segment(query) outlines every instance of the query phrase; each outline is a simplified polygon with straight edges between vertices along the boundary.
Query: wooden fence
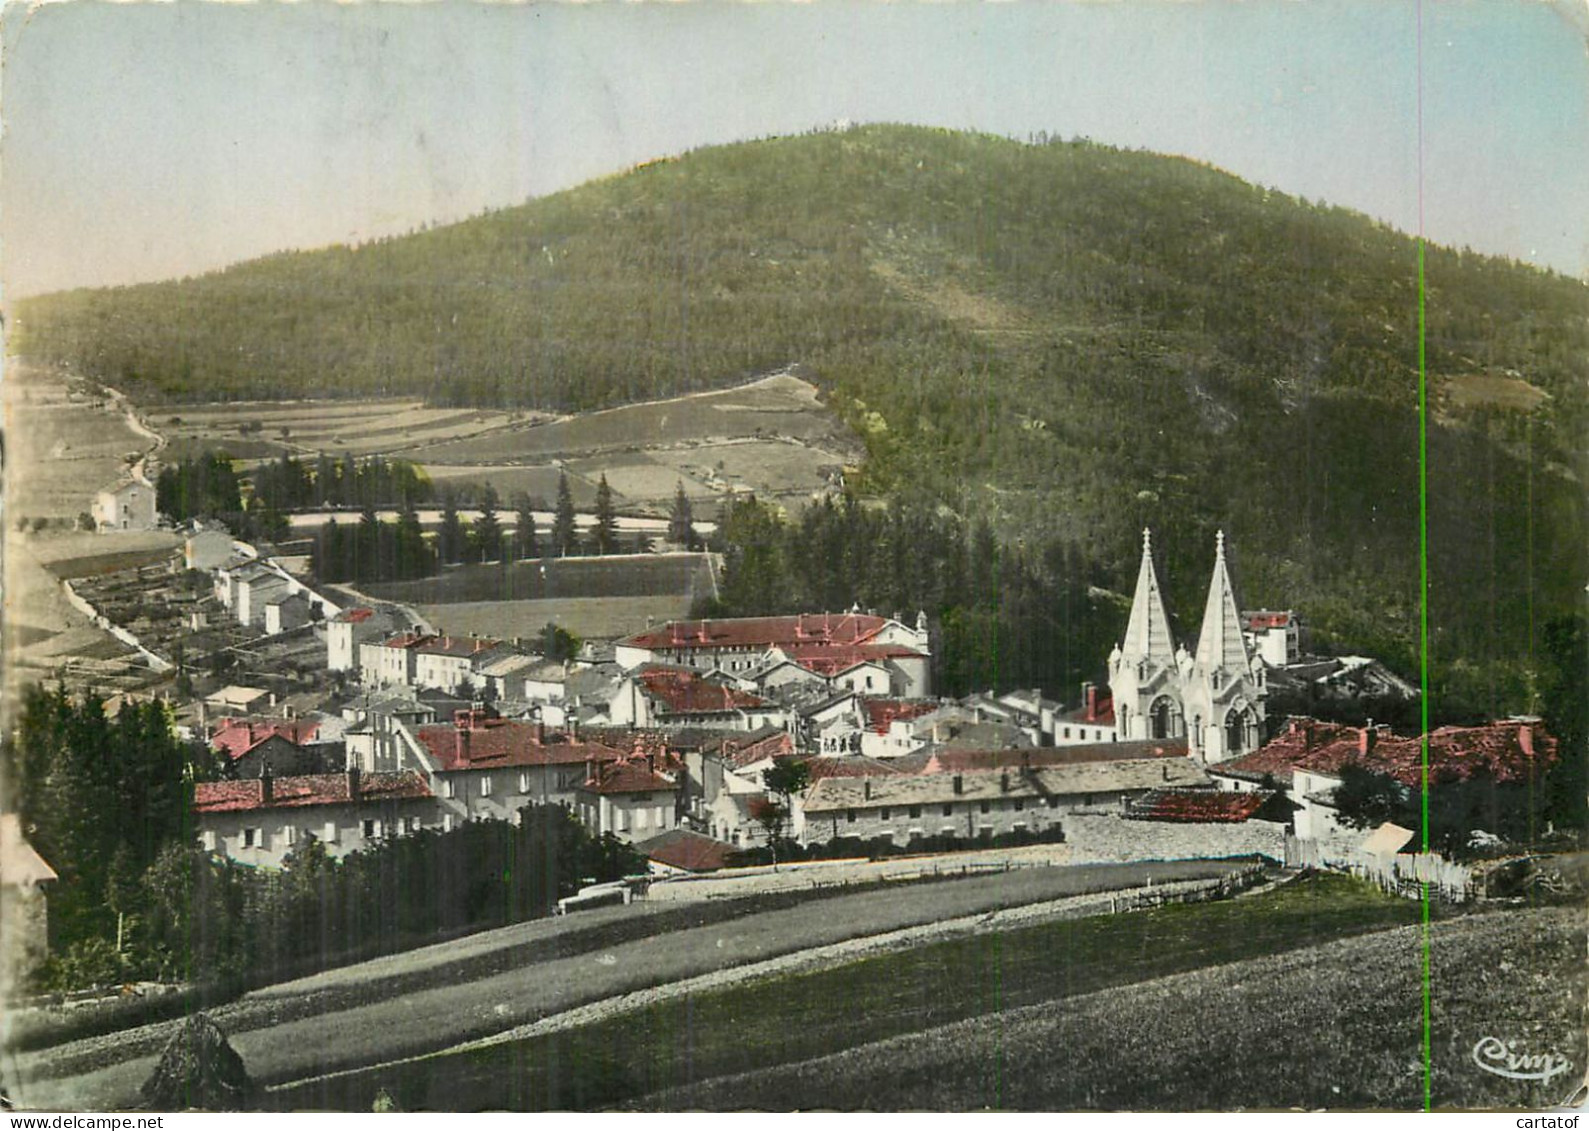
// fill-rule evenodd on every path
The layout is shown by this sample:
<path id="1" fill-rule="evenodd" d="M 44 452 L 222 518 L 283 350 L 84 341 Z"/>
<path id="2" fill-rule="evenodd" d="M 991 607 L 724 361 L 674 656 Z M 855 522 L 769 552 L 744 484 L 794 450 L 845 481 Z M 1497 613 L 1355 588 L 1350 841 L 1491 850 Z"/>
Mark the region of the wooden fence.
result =
<path id="1" fill-rule="evenodd" d="M 1310 839 L 1300 839 L 1287 835 L 1285 845 L 1285 863 L 1288 868 L 1313 867 L 1348 872 L 1376 883 L 1382 890 L 1410 898 L 1421 898 L 1425 885 L 1429 885 L 1431 893 L 1452 902 L 1466 902 L 1474 897 L 1475 883 L 1471 868 L 1450 861 L 1437 853 L 1402 853 L 1391 856 L 1360 854 L 1337 855 L 1329 852 L 1322 842 Z"/>

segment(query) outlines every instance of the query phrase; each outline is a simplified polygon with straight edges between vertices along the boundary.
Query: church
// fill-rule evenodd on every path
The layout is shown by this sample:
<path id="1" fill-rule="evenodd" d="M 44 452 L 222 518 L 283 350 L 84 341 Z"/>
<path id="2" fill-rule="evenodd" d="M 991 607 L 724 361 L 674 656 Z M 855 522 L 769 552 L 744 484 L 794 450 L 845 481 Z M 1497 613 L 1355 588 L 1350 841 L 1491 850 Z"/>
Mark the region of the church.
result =
<path id="1" fill-rule="evenodd" d="M 1125 637 L 1112 651 L 1109 661 L 1109 678 L 1118 735 L 1120 741 L 1186 738 L 1191 756 L 1204 764 L 1221 762 L 1256 750 L 1262 743 L 1266 693 L 1265 666 L 1261 657 L 1249 654 L 1225 558 L 1224 533 L 1217 535 L 1214 567 L 1195 655 L 1174 642 L 1153 561 L 1150 532 L 1144 529 L 1142 559 Z"/>

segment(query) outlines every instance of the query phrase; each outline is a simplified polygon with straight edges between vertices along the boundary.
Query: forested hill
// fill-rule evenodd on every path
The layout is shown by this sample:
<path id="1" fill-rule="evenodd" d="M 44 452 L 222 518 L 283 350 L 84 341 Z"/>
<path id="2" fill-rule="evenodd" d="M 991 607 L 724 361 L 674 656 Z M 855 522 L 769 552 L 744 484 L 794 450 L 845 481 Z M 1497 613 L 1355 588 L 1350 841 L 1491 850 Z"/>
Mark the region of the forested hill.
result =
<path id="1" fill-rule="evenodd" d="M 462 223 L 358 247 L 278 255 L 195 280 L 43 297 L 19 306 L 19 352 L 72 365 L 143 398 L 408 393 L 445 401 L 582 409 L 731 383 L 798 361 L 868 440 L 867 490 L 917 490 L 964 513 L 986 514 L 1030 548 L 1060 544 L 1102 584 L 1128 587 L 1141 525 L 1156 527 L 1171 603 L 1196 631 L 1215 527 L 1227 528 L 1247 603 L 1299 604 L 1341 640 L 1386 651 L 1406 668 L 1416 636 L 1418 582 L 1417 251 L 1409 237 L 1343 210 L 1308 204 L 1183 160 L 1075 143 L 1035 144 L 910 127 L 869 127 L 707 149 Z M 1491 258 L 1431 247 L 1426 254 L 1435 647 L 1449 659 L 1527 658 L 1532 627 L 1571 608 L 1583 585 L 1588 290 L 1579 282 Z"/>

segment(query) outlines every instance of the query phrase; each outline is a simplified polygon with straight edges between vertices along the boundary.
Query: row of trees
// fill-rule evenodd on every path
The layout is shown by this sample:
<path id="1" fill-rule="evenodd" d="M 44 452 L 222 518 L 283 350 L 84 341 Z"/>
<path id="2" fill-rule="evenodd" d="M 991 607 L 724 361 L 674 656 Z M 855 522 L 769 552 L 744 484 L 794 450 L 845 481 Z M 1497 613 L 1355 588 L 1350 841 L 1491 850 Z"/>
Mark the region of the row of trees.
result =
<path id="1" fill-rule="evenodd" d="M 166 847 L 192 838 L 191 807 L 193 781 L 211 767 L 207 754 L 176 739 L 167 707 L 161 702 L 125 702 L 114 715 L 107 715 L 102 700 L 93 694 L 76 701 L 62 687 L 49 691 L 35 684 L 25 691 L 17 733 L 4 744 L 4 794 L 14 806 L 30 841 L 60 877 L 49 894 L 52 950 L 59 954 L 99 942 L 117 950 L 126 942 L 127 918 L 143 907 L 142 877 Z"/>
<path id="2" fill-rule="evenodd" d="M 518 821 L 475 821 L 446 832 L 432 829 L 396 838 L 338 859 L 311 835 L 289 855 L 280 871 L 246 868 L 187 844 L 168 845 L 144 877 L 147 911 L 130 962 L 149 976 L 171 981 L 259 983 L 337 964 L 357 956 L 388 952 L 434 938 L 438 934 L 495 926 L 541 916 L 590 879 L 613 880 L 644 870 L 644 861 L 630 846 L 609 835 L 594 838 L 574 816 L 559 806 L 530 804 L 519 812 Z"/>
<path id="3" fill-rule="evenodd" d="M 310 835 L 278 872 L 241 867 L 198 848 L 192 810 L 194 782 L 215 772 L 213 754 L 177 740 L 164 703 L 129 703 L 109 717 L 95 695 L 75 700 L 63 690 L 27 689 L 16 734 L 3 747 L 1 788 L 14 803 L 27 836 L 60 877 L 49 893 L 51 959 L 42 975 L 45 983 L 63 988 L 137 978 L 185 981 L 258 980 L 410 944 L 440 932 L 495 925 L 543 914 L 588 878 L 614 879 L 643 869 L 633 850 L 610 836 L 596 838 L 560 806 L 530 806 L 517 822 L 474 822 L 449 832 L 426 830 L 335 861 Z"/>
<path id="4" fill-rule="evenodd" d="M 1057 692 L 1092 677 L 1118 631 L 1125 612 L 1115 601 L 1095 595 L 1095 578 L 1075 551 L 1057 539 L 1038 545 L 1001 543 L 986 520 L 972 525 L 922 499 L 895 498 L 886 508 L 867 507 L 852 498 L 815 504 L 790 521 L 777 507 L 751 497 L 725 507 L 717 538 L 725 560 L 719 599 L 701 610 L 716 615 L 763 615 L 859 607 L 910 617 L 925 611 L 934 630 L 934 685 L 941 693 L 957 695 L 991 687 L 1040 686 Z"/>
<path id="5" fill-rule="evenodd" d="M 527 560 L 583 553 L 603 555 L 621 551 L 613 493 L 603 474 L 597 486 L 593 524 L 583 537 L 577 529 L 577 515 L 566 473 L 561 475 L 552 523 L 544 542 L 536 526 L 536 512 L 545 510 L 545 503 L 523 492 L 514 495 L 511 533 L 503 524 L 498 493 L 488 482 L 478 498 L 479 515 L 467 523 L 461 517 L 458 500 L 450 490 L 443 493 L 439 523 L 434 538 L 426 535 L 416 509 L 405 501 L 394 523 L 380 519 L 373 505 L 366 505 L 356 525 L 348 529 L 332 519 L 320 530 L 312 555 L 316 575 L 325 582 L 406 580 L 434 576 L 442 566 Z M 687 509 L 682 523 L 689 539 L 695 541 Z M 643 539 L 638 548 L 644 551 L 648 545 Z"/>

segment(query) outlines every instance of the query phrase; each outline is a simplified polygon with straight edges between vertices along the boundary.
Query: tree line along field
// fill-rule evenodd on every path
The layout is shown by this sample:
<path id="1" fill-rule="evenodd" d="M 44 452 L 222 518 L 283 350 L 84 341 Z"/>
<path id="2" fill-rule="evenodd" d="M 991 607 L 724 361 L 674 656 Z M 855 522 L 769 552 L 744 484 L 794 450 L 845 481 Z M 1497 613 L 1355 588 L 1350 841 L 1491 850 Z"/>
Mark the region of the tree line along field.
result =
<path id="1" fill-rule="evenodd" d="M 1348 878 L 1320 875 L 1241 899 L 1061 921 L 940 942 L 659 1002 L 590 1024 L 526 1039 L 315 1082 L 277 1093 L 275 1105 L 366 1110 L 382 1087 L 405 1109 L 587 1110 L 606 1107 L 762 1109 L 826 1108 L 906 1110 L 997 1105 L 983 1092 L 929 1092 L 931 1074 L 909 1055 L 889 1059 L 895 1070 L 846 1073 L 842 1066 L 884 1040 L 946 1031 L 943 1027 L 974 1019 L 993 1031 L 1008 1012 L 1030 1006 L 1037 1015 L 1059 1015 L 1091 994 L 1112 1001 L 1131 989 L 1187 972 L 1221 985 L 1229 964 L 1279 955 L 1304 968 L 1335 940 L 1417 923 L 1420 907 Z M 1205 1011 L 1197 997 L 1183 997 L 1161 1017 L 1134 1017 L 1135 1031 L 1108 1044 L 1086 1075 L 1109 1078 L 1119 1103 L 1068 1103 L 1059 1107 L 1155 1107 L 1152 1050 L 1160 1027 L 1194 1031 Z M 1269 1059 L 1245 1077 L 1248 1107 L 1285 1103 L 1265 1089 L 1280 1048 L 1304 1065 L 1312 1038 L 1305 1033 L 1282 1042 L 1272 1034 Z M 1064 1045 L 1036 1041 L 1028 1053 L 1049 1065 L 1046 1075 L 1064 1074 Z M 987 1071 L 987 1048 L 966 1048 L 963 1063 L 946 1056 L 945 1073 Z M 798 1076 L 806 1062 L 833 1054 L 833 1065 L 813 1076 Z M 1231 1025 L 1266 1012 L 1259 999 L 1221 1023 Z M 1416 978 L 1416 950 L 1394 969 Z M 1284 995 L 1284 987 L 1263 980 L 1253 990 Z M 1349 978 L 1337 988 L 1337 999 L 1354 994 Z M 959 881 L 932 889 L 958 891 Z"/>
<path id="2" fill-rule="evenodd" d="M 453 567 L 433 578 L 365 584 L 362 590 L 379 600 L 405 604 L 438 605 L 472 602 L 679 595 L 687 597 L 711 591 L 710 568 L 706 553 L 628 554 L 612 557 L 545 558 L 507 563 L 491 563 Z"/>

